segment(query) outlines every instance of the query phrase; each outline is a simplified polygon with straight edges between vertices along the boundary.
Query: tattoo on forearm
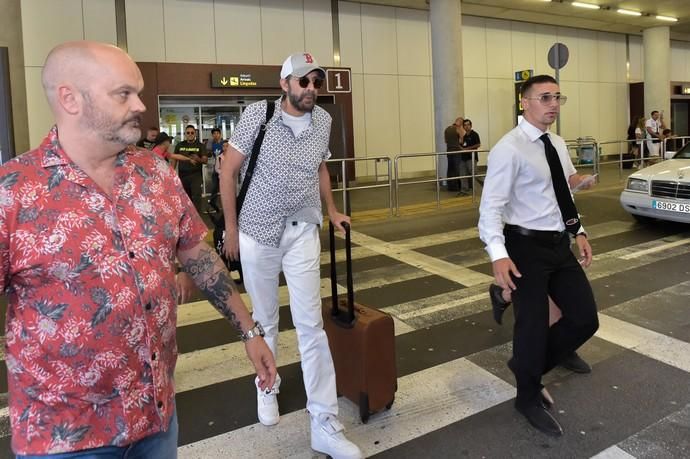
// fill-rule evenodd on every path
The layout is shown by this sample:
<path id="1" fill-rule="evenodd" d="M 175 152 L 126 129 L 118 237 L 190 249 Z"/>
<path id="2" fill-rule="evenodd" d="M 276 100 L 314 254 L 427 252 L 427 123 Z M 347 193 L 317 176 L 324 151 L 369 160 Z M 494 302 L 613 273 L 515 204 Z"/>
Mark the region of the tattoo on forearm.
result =
<path id="1" fill-rule="evenodd" d="M 214 250 L 209 247 L 201 250 L 196 258 L 189 258 L 181 268 L 190 275 L 196 284 L 215 308 L 233 324 L 238 331 L 242 332 L 240 323 L 236 316 L 235 312 L 229 307 L 231 296 L 237 293 L 236 286 L 225 266 L 220 258 Z"/>

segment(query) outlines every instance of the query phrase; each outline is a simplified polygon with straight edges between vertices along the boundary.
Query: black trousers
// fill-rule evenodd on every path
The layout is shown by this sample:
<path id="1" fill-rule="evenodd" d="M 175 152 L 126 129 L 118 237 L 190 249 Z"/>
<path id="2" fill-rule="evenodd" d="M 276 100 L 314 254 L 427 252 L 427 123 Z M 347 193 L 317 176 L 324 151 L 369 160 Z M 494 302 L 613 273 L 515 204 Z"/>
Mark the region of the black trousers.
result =
<path id="1" fill-rule="evenodd" d="M 452 154 L 447 156 L 447 177 L 456 177 L 460 175 L 459 170 L 460 154 Z M 447 179 L 447 187 L 448 191 L 460 191 L 460 179 L 455 179 L 451 180 Z"/>
<path id="2" fill-rule="evenodd" d="M 200 170 L 198 173 L 194 173 L 182 175 L 180 175 L 180 179 L 182 183 L 183 187 L 189 198 L 190 198 L 198 212 L 202 211 L 202 203 L 201 201 L 202 189 L 201 189 L 203 180 Z"/>
<path id="3" fill-rule="evenodd" d="M 506 247 L 522 278 L 512 277 L 517 288 L 512 294 L 515 318 L 513 345 L 513 356 L 508 365 L 516 376 L 517 388 L 516 406 L 527 406 L 537 401 L 542 387 L 541 376 L 549 371 L 593 336 L 598 328 L 597 310 L 591 287 L 581 266 L 570 249 L 570 239 L 565 233 L 560 238 L 538 238 L 524 235 L 505 229 Z M 549 328 L 549 295 L 562 311 L 562 318 Z"/>

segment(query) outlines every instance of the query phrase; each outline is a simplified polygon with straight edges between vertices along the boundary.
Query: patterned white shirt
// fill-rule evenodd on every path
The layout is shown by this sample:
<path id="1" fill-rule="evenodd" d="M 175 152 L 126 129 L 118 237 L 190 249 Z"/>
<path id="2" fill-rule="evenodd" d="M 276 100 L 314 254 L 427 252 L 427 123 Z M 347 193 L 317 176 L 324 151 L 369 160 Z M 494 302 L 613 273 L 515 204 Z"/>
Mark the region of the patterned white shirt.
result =
<path id="1" fill-rule="evenodd" d="M 265 246 L 278 247 L 287 221 L 297 221 L 318 224 L 322 224 L 322 216 L 319 183 L 319 168 L 322 162 L 330 157 L 329 144 L 331 116 L 317 105 L 313 108 L 310 125 L 296 137 L 284 122 L 280 98 L 270 103 L 275 103 L 275 112 L 268 124 L 254 172 L 239 218 L 239 230 Z M 241 169 L 241 177 L 245 175 L 254 142 L 260 126 L 265 121 L 267 101 L 260 101 L 246 107 L 233 133 L 229 143 L 246 157 Z"/>

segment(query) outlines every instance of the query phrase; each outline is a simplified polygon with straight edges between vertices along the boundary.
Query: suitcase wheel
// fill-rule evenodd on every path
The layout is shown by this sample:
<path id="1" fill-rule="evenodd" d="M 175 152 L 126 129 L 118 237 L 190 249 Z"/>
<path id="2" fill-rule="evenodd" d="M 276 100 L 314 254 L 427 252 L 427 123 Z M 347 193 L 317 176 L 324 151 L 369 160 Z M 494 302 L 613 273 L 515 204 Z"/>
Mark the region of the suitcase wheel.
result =
<path id="1" fill-rule="evenodd" d="M 360 393 L 359 407 L 360 411 L 360 416 L 362 423 L 366 424 L 368 421 L 370 416 L 368 394 L 364 393 Z"/>

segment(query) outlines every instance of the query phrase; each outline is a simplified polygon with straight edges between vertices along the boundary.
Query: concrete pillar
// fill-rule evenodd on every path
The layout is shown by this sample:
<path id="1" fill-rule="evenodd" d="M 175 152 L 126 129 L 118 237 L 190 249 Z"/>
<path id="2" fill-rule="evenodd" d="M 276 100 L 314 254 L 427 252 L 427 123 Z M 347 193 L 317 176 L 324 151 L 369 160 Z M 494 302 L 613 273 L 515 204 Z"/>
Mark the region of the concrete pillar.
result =
<path id="1" fill-rule="evenodd" d="M 671 63 L 670 58 L 670 31 L 668 26 L 660 26 L 646 29 L 643 32 L 644 66 L 644 97 L 645 117 L 649 119 L 651 111 L 656 110 L 663 112 L 664 124 L 670 129 L 671 123 L 670 101 L 671 97 L 670 76 Z"/>
<path id="2" fill-rule="evenodd" d="M 25 76 L 23 54 L 23 45 L 20 1 L 14 0 L 0 0 L 0 47 L 8 47 L 10 75 L 10 90 L 12 102 L 12 125 L 16 155 L 29 150 L 29 141 L 28 118 Z"/>
<path id="3" fill-rule="evenodd" d="M 433 91 L 434 97 L 435 137 L 435 151 L 445 151 L 446 146 L 443 133 L 446 127 L 453 123 L 457 117 L 463 115 L 464 107 L 463 69 L 462 54 L 461 23 L 461 0 L 430 0 L 430 14 L 432 50 Z M 447 165 L 445 157 L 439 163 L 439 175 L 446 177 Z"/>

